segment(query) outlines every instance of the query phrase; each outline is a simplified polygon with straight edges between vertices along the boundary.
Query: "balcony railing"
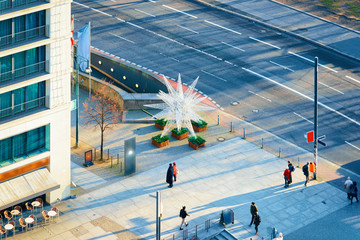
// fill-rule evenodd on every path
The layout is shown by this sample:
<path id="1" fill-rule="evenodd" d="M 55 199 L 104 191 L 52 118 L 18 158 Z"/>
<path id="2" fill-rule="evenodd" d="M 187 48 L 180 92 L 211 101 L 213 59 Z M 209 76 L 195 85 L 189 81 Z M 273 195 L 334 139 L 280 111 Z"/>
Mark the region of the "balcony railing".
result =
<path id="1" fill-rule="evenodd" d="M 0 82 L 4 82 L 18 78 L 30 75 L 35 73 L 48 72 L 49 72 L 49 61 L 43 61 L 38 63 L 30 65 L 20 68 L 12 70 L 2 73 L 0 73 Z"/>
<path id="2" fill-rule="evenodd" d="M 24 31 L 19 32 L 0 37 L 0 47 L 5 46 L 24 41 L 36 38 L 36 37 L 40 37 L 44 36 L 48 37 L 49 30 L 49 26 L 47 25 L 43 25 L 45 26 L 42 26 L 31 29 Z"/>
<path id="3" fill-rule="evenodd" d="M 0 119 L 16 115 L 17 114 L 29 111 L 30 110 L 46 106 L 49 99 L 49 96 L 45 96 L 30 101 L 24 102 L 20 104 L 9 107 L 8 108 L 0 109 Z"/>
<path id="4" fill-rule="evenodd" d="M 3 11 L 9 9 L 21 6 L 26 5 L 37 2 L 43 3 L 41 2 L 47 2 L 44 0 L 0 0 L 0 13 L 3 13 Z"/>

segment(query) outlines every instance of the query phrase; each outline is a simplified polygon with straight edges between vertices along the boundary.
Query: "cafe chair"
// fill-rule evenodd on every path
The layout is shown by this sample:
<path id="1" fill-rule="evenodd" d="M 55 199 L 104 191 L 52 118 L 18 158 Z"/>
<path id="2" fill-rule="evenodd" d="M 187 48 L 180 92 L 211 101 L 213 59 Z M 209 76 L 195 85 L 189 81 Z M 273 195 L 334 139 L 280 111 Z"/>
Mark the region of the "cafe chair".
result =
<path id="1" fill-rule="evenodd" d="M 26 230 L 27 225 L 23 218 L 21 218 L 23 217 L 19 218 L 19 223 L 22 228 L 22 232 L 23 231 L 25 227 Z"/>
<path id="2" fill-rule="evenodd" d="M 41 207 L 43 211 L 43 202 L 41 198 L 36 198 L 36 202 L 37 200 L 40 204 L 39 207 Z"/>
<path id="3" fill-rule="evenodd" d="M 9 222 L 11 218 L 12 220 L 12 214 L 7 210 L 5 210 L 4 212 L 4 216 Z"/>
<path id="4" fill-rule="evenodd" d="M 18 210 L 20 212 L 21 218 L 22 216 L 22 210 L 21 206 L 18 205 L 14 207 L 14 210 Z"/>
<path id="5" fill-rule="evenodd" d="M 48 214 L 47 214 L 45 210 L 43 210 L 42 213 L 42 215 L 46 224 L 47 220 L 48 221 L 50 222 L 50 218 Z"/>
<path id="6" fill-rule="evenodd" d="M 0 215 L 0 220 L 2 226 L 3 224 L 3 218 L 1 214 Z"/>
<path id="7" fill-rule="evenodd" d="M 27 210 L 33 212 L 34 208 L 29 202 L 26 202 L 25 205 Z"/>
<path id="8" fill-rule="evenodd" d="M 56 215 L 53 217 L 57 217 L 58 219 L 59 215 L 59 211 L 56 207 L 52 207 L 52 209 L 51 210 L 56 212 Z"/>
<path id="9" fill-rule="evenodd" d="M 3 235 L 6 234 L 7 234 L 6 228 L 5 230 L 1 225 L 0 227 L 0 234 L 1 238 L 0 239 L 2 239 Z M 6 237 L 7 237 L 7 236 L 6 235 Z"/>
<path id="10" fill-rule="evenodd" d="M 33 222 L 31 224 L 34 229 L 35 225 L 36 227 L 37 221 L 36 217 L 32 214 L 28 216 L 30 217 L 28 218 L 32 218 L 33 220 Z"/>
<path id="11" fill-rule="evenodd" d="M 11 222 L 10 220 L 8 224 L 12 225 L 12 228 L 10 229 L 8 229 L 8 231 L 12 231 L 14 236 L 15 234 L 15 221 L 12 220 Z"/>

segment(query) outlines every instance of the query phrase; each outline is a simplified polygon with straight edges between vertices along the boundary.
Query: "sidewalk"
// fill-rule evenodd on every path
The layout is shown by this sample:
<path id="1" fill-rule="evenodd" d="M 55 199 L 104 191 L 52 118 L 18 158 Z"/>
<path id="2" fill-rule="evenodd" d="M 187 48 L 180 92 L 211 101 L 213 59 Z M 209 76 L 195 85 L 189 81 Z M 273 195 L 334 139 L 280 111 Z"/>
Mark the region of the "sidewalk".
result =
<path id="1" fill-rule="evenodd" d="M 337 24 L 307 13 L 277 2 L 269 0 L 193 0 L 210 6 L 236 14 L 268 26 L 272 28 L 291 35 L 305 40 L 357 61 L 360 61 L 360 33 Z"/>

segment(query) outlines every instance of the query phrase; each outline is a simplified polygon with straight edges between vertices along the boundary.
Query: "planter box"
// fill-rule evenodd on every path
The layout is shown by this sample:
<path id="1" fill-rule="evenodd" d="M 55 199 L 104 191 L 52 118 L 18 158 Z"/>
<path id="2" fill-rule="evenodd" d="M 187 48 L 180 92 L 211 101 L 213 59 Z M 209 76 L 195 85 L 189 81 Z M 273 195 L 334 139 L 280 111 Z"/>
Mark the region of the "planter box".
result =
<path id="1" fill-rule="evenodd" d="M 186 132 L 184 133 L 179 135 L 173 132 L 171 132 L 171 136 L 172 136 L 177 139 L 180 140 L 182 140 L 188 137 L 189 133 L 190 132 Z"/>
<path id="2" fill-rule="evenodd" d="M 195 132 L 201 132 L 207 130 L 207 125 L 203 127 L 198 127 L 194 125 L 192 125 Z"/>
<path id="3" fill-rule="evenodd" d="M 205 145 L 205 143 L 199 145 L 195 144 L 194 143 L 189 141 L 189 146 L 196 150 L 200 147 L 204 147 Z"/>
<path id="4" fill-rule="evenodd" d="M 155 126 L 160 129 L 163 130 L 164 130 L 165 126 L 162 126 L 157 123 L 155 123 Z"/>
<path id="5" fill-rule="evenodd" d="M 169 145 L 169 140 L 159 143 L 152 139 L 152 144 L 159 148 L 164 147 L 168 145 Z"/>

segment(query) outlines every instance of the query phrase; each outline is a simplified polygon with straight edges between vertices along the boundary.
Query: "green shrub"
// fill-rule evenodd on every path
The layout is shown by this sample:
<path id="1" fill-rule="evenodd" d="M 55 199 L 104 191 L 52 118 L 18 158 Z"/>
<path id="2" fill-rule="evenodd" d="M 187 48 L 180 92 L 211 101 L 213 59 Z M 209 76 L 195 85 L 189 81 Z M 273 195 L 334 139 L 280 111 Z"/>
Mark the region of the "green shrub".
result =
<path id="1" fill-rule="evenodd" d="M 161 126 L 165 126 L 167 122 L 168 121 L 164 118 L 160 118 L 162 119 L 156 119 L 155 123 L 159 124 Z"/>
<path id="2" fill-rule="evenodd" d="M 193 137 L 195 136 L 192 136 L 188 138 L 189 141 L 197 145 L 198 145 L 202 144 L 206 142 L 206 140 L 199 136 Z"/>
<path id="3" fill-rule="evenodd" d="M 153 139 L 153 140 L 159 143 L 160 143 L 164 142 L 170 139 L 169 138 L 168 136 L 163 136 L 162 138 L 160 133 L 159 135 L 157 135 L 151 138 Z"/>
<path id="4" fill-rule="evenodd" d="M 176 127 L 175 129 L 174 127 L 174 130 L 173 128 L 171 132 L 173 132 L 175 134 L 180 135 L 185 133 L 189 131 L 185 128 L 181 128 L 179 132 Z"/>
<path id="5" fill-rule="evenodd" d="M 200 127 L 205 127 L 208 123 L 202 120 L 201 120 L 197 122 L 196 122 L 192 120 L 191 119 L 191 123 L 195 126 L 199 128 Z"/>

